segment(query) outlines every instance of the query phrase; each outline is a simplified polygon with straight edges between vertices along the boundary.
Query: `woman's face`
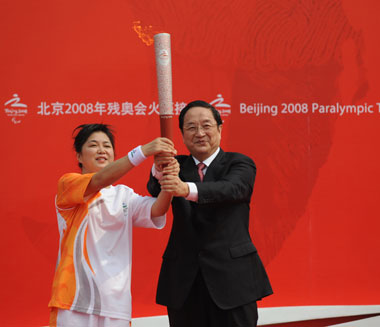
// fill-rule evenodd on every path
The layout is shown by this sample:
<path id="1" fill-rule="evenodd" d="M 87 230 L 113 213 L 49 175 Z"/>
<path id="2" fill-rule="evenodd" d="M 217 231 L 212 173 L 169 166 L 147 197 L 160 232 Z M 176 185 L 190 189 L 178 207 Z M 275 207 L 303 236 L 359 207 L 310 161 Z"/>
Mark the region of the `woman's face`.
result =
<path id="1" fill-rule="evenodd" d="M 93 173 L 99 171 L 110 163 L 114 161 L 114 150 L 110 140 L 106 134 L 100 131 L 91 134 L 87 140 L 82 147 L 81 153 L 77 153 L 77 157 L 78 161 L 82 164 L 82 173 Z"/>

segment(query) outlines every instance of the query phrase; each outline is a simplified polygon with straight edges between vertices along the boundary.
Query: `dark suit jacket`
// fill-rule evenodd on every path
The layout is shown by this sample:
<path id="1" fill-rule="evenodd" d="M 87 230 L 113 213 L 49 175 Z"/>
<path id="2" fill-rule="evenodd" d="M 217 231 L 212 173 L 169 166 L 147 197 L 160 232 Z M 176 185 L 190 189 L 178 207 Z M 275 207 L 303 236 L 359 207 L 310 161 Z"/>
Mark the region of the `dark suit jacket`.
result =
<path id="1" fill-rule="evenodd" d="M 272 290 L 267 275 L 254 245 L 251 240 L 248 227 L 249 223 L 250 200 L 252 193 L 256 170 L 254 162 L 248 157 L 238 153 L 223 152 L 221 149 L 217 156 L 208 168 L 204 180 L 200 182 L 195 163 L 191 156 L 178 156 L 181 180 L 187 182 L 195 182 L 198 189 L 198 202 L 187 201 L 184 197 L 175 197 L 172 202 L 173 222 L 171 233 L 163 258 L 157 292 L 157 303 L 174 308 L 180 308 L 186 299 L 197 274 L 200 269 L 211 296 L 217 305 L 223 309 L 228 309 L 249 303 L 271 294 Z M 154 196 L 158 195 L 160 188 L 157 180 L 151 175 L 148 185 L 149 192 Z"/>

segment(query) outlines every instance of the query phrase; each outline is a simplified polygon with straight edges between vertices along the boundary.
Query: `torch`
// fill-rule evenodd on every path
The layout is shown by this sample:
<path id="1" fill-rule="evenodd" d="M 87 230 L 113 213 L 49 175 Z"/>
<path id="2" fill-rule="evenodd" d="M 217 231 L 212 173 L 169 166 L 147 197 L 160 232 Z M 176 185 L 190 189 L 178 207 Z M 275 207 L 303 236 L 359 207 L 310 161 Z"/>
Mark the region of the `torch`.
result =
<path id="1" fill-rule="evenodd" d="M 157 81 L 158 85 L 159 107 L 160 124 L 161 136 L 172 139 L 172 121 L 173 111 L 172 88 L 171 54 L 171 49 L 170 34 L 166 33 L 160 33 L 155 35 L 154 36 L 154 41 L 156 65 Z"/>

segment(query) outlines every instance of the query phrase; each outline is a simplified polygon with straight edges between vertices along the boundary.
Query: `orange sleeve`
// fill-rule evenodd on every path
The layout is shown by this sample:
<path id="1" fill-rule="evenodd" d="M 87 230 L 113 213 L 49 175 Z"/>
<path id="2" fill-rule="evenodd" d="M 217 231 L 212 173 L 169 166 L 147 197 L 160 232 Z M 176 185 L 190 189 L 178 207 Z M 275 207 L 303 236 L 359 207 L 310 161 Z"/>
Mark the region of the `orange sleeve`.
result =
<path id="1" fill-rule="evenodd" d="M 69 173 L 64 175 L 60 178 L 58 184 L 57 199 L 57 203 L 58 208 L 69 208 L 85 202 L 84 198 L 84 194 L 90 181 L 92 177 L 95 173 L 87 174 Z"/>

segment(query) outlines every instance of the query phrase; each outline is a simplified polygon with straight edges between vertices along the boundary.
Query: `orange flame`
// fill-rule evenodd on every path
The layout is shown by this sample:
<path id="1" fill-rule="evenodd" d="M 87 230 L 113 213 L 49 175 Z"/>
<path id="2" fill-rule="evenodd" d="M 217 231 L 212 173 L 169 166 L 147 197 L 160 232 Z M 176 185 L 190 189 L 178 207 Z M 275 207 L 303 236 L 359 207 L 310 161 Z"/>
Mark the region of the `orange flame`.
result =
<path id="1" fill-rule="evenodd" d="M 157 28 L 155 28 L 151 25 L 146 26 L 142 26 L 142 25 L 141 21 L 134 21 L 133 24 L 133 29 L 137 34 L 140 39 L 148 46 L 152 45 L 154 43 L 154 39 L 153 38 L 155 34 L 162 32 L 162 31 Z"/>

